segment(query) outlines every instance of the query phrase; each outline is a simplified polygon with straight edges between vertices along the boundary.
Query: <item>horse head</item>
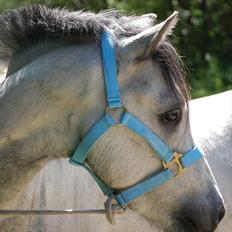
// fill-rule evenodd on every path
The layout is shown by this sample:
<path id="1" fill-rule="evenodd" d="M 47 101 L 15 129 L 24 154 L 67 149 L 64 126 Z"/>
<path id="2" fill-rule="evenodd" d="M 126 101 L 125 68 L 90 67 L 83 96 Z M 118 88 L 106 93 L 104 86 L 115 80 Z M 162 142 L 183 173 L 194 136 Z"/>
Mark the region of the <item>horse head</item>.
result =
<path id="1" fill-rule="evenodd" d="M 195 146 L 189 126 L 188 101 L 188 87 L 185 81 L 180 58 L 175 49 L 167 39 L 177 21 L 177 12 L 161 23 L 153 26 L 151 22 L 154 18 L 153 14 L 145 15 L 140 18 L 145 26 L 130 33 L 131 28 L 139 19 L 110 16 L 107 22 L 106 15 L 97 15 L 89 13 L 75 13 L 48 9 L 35 6 L 1 16 L 0 25 L 4 25 L 4 31 L 0 38 L 3 54 L 8 57 L 8 76 L 1 86 L 0 109 L 0 145 L 1 187 L 0 194 L 2 201 L 0 205 L 11 200 L 18 192 L 48 160 L 63 157 L 70 157 L 75 149 L 95 122 L 99 119 L 106 109 L 106 99 L 98 31 L 109 30 L 112 34 L 115 44 L 118 79 L 121 92 L 121 96 L 124 107 L 143 122 L 163 140 L 174 151 L 185 154 Z M 128 204 L 130 208 L 136 211 L 164 231 L 214 231 L 224 215 L 223 201 L 212 173 L 205 159 L 202 159 L 163 185 L 137 198 Z M 86 162 L 91 168 L 107 185 L 120 192 L 158 172 L 163 169 L 162 163 L 154 151 L 145 140 L 124 126 L 113 126 L 100 138 L 90 151 Z M 37 17 L 44 16 L 37 20 L 33 17 L 21 35 L 12 35 L 12 27 L 6 27 L 15 19 L 30 18 L 30 13 L 34 17 L 36 11 Z M 27 40 L 31 35 L 32 27 L 38 33 L 46 34 L 30 44 L 22 45 L 29 42 L 23 39 L 27 33 Z M 112 110 L 111 114 L 117 119 L 121 116 L 123 110 Z M 54 26 L 54 21 L 59 26 L 49 28 L 49 24 Z M 61 38 L 54 39 L 60 32 Z M 36 29 L 33 23 L 42 27 Z M 7 41 L 14 44 L 8 46 Z M 80 38 L 81 31 L 85 34 Z M 98 36 L 91 37 L 91 33 Z M 15 50 L 10 50 L 13 46 Z"/>

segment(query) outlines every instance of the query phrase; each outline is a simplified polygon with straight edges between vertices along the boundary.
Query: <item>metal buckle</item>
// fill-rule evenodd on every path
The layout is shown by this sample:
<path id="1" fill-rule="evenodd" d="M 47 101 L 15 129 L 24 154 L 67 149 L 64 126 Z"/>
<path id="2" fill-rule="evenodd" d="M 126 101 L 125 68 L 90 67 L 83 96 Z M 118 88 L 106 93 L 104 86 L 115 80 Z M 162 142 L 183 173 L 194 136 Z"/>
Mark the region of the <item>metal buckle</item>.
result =
<path id="1" fill-rule="evenodd" d="M 114 198 L 108 198 L 106 202 L 105 203 L 105 209 L 106 217 L 108 221 L 111 225 L 114 225 L 116 223 L 115 219 L 115 215 L 118 214 L 122 214 L 126 211 L 126 207 L 124 206 L 120 206 Z"/>
<path id="2" fill-rule="evenodd" d="M 173 154 L 174 158 L 169 162 L 167 163 L 163 161 L 163 165 L 164 169 L 171 169 L 175 174 L 175 176 L 179 175 L 182 171 L 183 173 L 184 168 L 182 164 L 181 163 L 180 159 L 183 155 L 183 154 L 175 152 Z"/>

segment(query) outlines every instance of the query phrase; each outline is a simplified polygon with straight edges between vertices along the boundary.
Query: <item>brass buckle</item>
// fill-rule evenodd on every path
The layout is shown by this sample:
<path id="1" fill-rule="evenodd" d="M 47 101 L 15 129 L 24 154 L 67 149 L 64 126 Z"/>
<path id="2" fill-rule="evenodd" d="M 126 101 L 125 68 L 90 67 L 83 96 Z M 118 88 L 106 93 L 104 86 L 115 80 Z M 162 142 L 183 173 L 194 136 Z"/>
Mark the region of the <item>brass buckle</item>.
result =
<path id="1" fill-rule="evenodd" d="M 184 168 L 181 163 L 180 158 L 184 155 L 176 152 L 175 152 L 173 153 L 174 157 L 171 161 L 167 163 L 163 161 L 163 165 L 164 169 L 171 169 L 175 174 L 175 176 L 179 175 L 182 171 L 183 173 Z"/>

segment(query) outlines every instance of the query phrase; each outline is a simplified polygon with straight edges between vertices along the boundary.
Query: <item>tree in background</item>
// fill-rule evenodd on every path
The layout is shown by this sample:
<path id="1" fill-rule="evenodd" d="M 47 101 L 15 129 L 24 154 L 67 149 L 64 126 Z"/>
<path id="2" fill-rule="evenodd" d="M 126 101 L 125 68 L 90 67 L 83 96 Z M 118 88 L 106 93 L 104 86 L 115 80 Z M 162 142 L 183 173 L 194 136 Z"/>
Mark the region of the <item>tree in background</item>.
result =
<path id="1" fill-rule="evenodd" d="M 0 11 L 11 8 L 15 8 L 30 3 L 36 3 L 45 4 L 52 7 L 63 6 L 74 9 L 82 9 L 98 11 L 107 8 L 115 8 L 129 13 L 138 14 L 153 12 L 158 15 L 158 21 L 164 19 L 175 10 L 178 10 L 180 14 L 180 20 L 179 25 L 175 30 L 174 44 L 178 48 L 179 52 L 183 57 L 185 63 L 188 68 L 188 76 L 190 80 L 192 88 L 192 93 L 193 97 L 200 97 L 224 91 L 232 88 L 232 68 L 231 64 L 232 58 L 232 0 L 194 0 L 190 1 L 186 0 L 148 0 L 144 1 L 138 0 L 12 0 L 8 1 L 4 0 L 0 0 Z"/>

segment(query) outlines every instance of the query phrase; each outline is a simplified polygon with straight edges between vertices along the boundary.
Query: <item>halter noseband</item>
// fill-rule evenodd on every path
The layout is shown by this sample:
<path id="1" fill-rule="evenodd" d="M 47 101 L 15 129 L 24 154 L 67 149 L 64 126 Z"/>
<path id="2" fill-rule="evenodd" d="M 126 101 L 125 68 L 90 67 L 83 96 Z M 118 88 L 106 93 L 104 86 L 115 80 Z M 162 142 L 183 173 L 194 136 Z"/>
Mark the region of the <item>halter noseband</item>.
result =
<path id="1" fill-rule="evenodd" d="M 72 164 L 84 167 L 93 177 L 101 189 L 104 194 L 108 196 L 108 199 L 114 199 L 120 206 L 125 207 L 129 202 L 163 184 L 178 174 L 184 169 L 195 163 L 197 161 L 203 157 L 201 151 L 196 147 L 184 154 L 180 154 L 172 151 L 166 143 L 165 143 L 151 130 L 147 126 L 123 107 L 120 96 L 120 90 L 117 78 L 117 70 L 115 56 L 114 42 L 110 33 L 108 32 L 103 32 L 101 36 L 101 42 L 102 62 L 104 73 L 105 85 L 107 101 L 107 109 L 101 119 L 95 123 L 86 134 L 84 138 L 78 146 L 70 160 Z M 151 147 L 163 163 L 164 170 L 120 192 L 112 188 L 103 182 L 98 176 L 85 162 L 88 154 L 92 147 L 103 134 L 110 128 L 119 124 L 125 126 L 148 142 Z M 118 123 L 113 117 L 112 117 L 108 111 L 110 109 L 114 109 L 116 108 L 123 108 L 124 111 Z"/>

